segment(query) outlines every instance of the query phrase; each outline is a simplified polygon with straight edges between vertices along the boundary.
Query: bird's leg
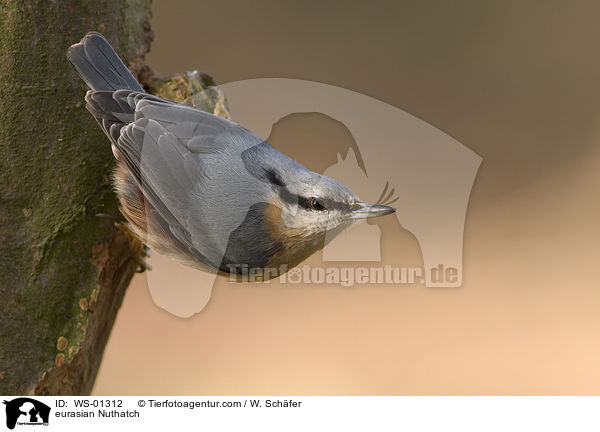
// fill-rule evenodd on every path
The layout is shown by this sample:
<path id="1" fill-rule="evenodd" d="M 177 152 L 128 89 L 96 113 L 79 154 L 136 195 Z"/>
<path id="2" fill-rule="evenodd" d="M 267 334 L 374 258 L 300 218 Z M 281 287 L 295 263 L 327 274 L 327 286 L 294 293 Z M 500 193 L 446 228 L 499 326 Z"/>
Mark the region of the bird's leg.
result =
<path id="1" fill-rule="evenodd" d="M 146 258 L 150 257 L 150 251 L 146 245 L 130 230 L 129 226 L 125 223 L 121 223 L 120 229 L 128 237 L 133 255 L 134 258 L 138 264 L 138 268 L 135 272 L 142 273 L 147 270 L 151 270 L 152 268 L 150 264 L 146 260 Z"/>
<path id="2" fill-rule="evenodd" d="M 135 272 L 142 273 L 147 270 L 151 270 L 152 268 L 150 264 L 146 262 L 146 258 L 150 257 L 151 255 L 149 248 L 137 237 L 129 227 L 127 223 L 112 215 L 100 213 L 95 216 L 112 220 L 116 228 L 124 233 L 128 239 L 134 260 L 138 263 L 138 268 Z"/>

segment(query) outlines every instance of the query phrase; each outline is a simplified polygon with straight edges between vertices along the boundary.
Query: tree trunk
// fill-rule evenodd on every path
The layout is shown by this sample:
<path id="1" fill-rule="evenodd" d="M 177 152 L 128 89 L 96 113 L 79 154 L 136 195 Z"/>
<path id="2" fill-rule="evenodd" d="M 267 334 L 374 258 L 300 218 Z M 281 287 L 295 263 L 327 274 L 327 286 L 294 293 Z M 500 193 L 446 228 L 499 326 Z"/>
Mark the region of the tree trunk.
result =
<path id="1" fill-rule="evenodd" d="M 103 32 L 122 57 L 134 62 L 139 69 L 152 37 L 150 26 L 150 0 L 73 0 L 67 1 L 29 0 L 1 0 L 0 5 L 0 356 L 0 394 L 86 394 L 90 393 L 110 331 L 127 286 L 137 267 L 126 236 L 110 219 L 98 217 L 97 213 L 106 213 L 120 219 L 117 201 L 109 181 L 114 162 L 109 143 L 85 108 L 85 86 L 72 70 L 65 56 L 67 48 L 90 30 Z"/>

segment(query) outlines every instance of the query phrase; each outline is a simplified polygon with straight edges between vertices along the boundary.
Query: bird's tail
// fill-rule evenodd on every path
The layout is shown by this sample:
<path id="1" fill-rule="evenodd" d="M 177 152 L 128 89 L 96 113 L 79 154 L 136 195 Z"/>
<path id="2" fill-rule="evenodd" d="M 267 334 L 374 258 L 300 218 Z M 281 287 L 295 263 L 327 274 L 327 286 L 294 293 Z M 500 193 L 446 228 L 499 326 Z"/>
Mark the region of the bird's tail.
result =
<path id="1" fill-rule="evenodd" d="M 143 88 L 131 73 L 106 39 L 100 34 L 96 32 L 88 32 L 79 43 L 73 45 L 68 49 L 67 58 L 80 76 L 85 81 L 89 88 L 95 91 L 114 91 L 123 89 L 144 92 Z"/>

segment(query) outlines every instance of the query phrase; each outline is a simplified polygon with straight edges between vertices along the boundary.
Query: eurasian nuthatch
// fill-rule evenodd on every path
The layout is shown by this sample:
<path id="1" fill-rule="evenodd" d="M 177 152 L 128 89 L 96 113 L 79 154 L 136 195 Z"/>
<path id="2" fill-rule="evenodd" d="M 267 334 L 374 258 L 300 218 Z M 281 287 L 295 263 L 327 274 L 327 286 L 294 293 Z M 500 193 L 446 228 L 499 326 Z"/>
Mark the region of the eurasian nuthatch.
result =
<path id="1" fill-rule="evenodd" d="M 111 141 L 114 154 L 118 161 L 114 181 L 122 211 L 135 235 L 151 248 L 189 266 L 229 273 L 245 265 L 249 268 L 274 269 L 289 269 L 303 261 L 357 219 L 386 215 L 395 211 L 394 207 L 364 203 L 348 188 L 332 179 L 309 170 L 236 123 L 203 111 L 147 94 L 102 35 L 92 32 L 68 50 L 68 59 L 91 90 L 86 95 L 87 107 Z"/>

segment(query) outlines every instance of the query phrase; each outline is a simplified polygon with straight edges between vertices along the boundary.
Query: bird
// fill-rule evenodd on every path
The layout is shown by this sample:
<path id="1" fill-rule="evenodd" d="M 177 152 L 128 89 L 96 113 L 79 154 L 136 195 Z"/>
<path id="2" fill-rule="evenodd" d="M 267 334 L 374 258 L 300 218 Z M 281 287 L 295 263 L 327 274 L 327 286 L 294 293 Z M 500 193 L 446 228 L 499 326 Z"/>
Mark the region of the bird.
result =
<path id="1" fill-rule="evenodd" d="M 190 267 L 223 275 L 241 274 L 251 269 L 262 270 L 266 280 L 277 277 L 294 267 L 322 248 L 345 228 L 362 219 L 387 215 L 397 210 L 392 206 L 364 203 L 347 187 L 333 179 L 310 170 L 278 151 L 267 142 L 235 122 L 195 108 L 149 94 L 135 78 L 104 36 L 96 32 L 90 32 L 67 50 L 67 59 L 89 88 L 85 96 L 86 107 L 109 139 L 116 162 L 113 183 L 128 229 L 134 237 L 152 250 Z"/>

